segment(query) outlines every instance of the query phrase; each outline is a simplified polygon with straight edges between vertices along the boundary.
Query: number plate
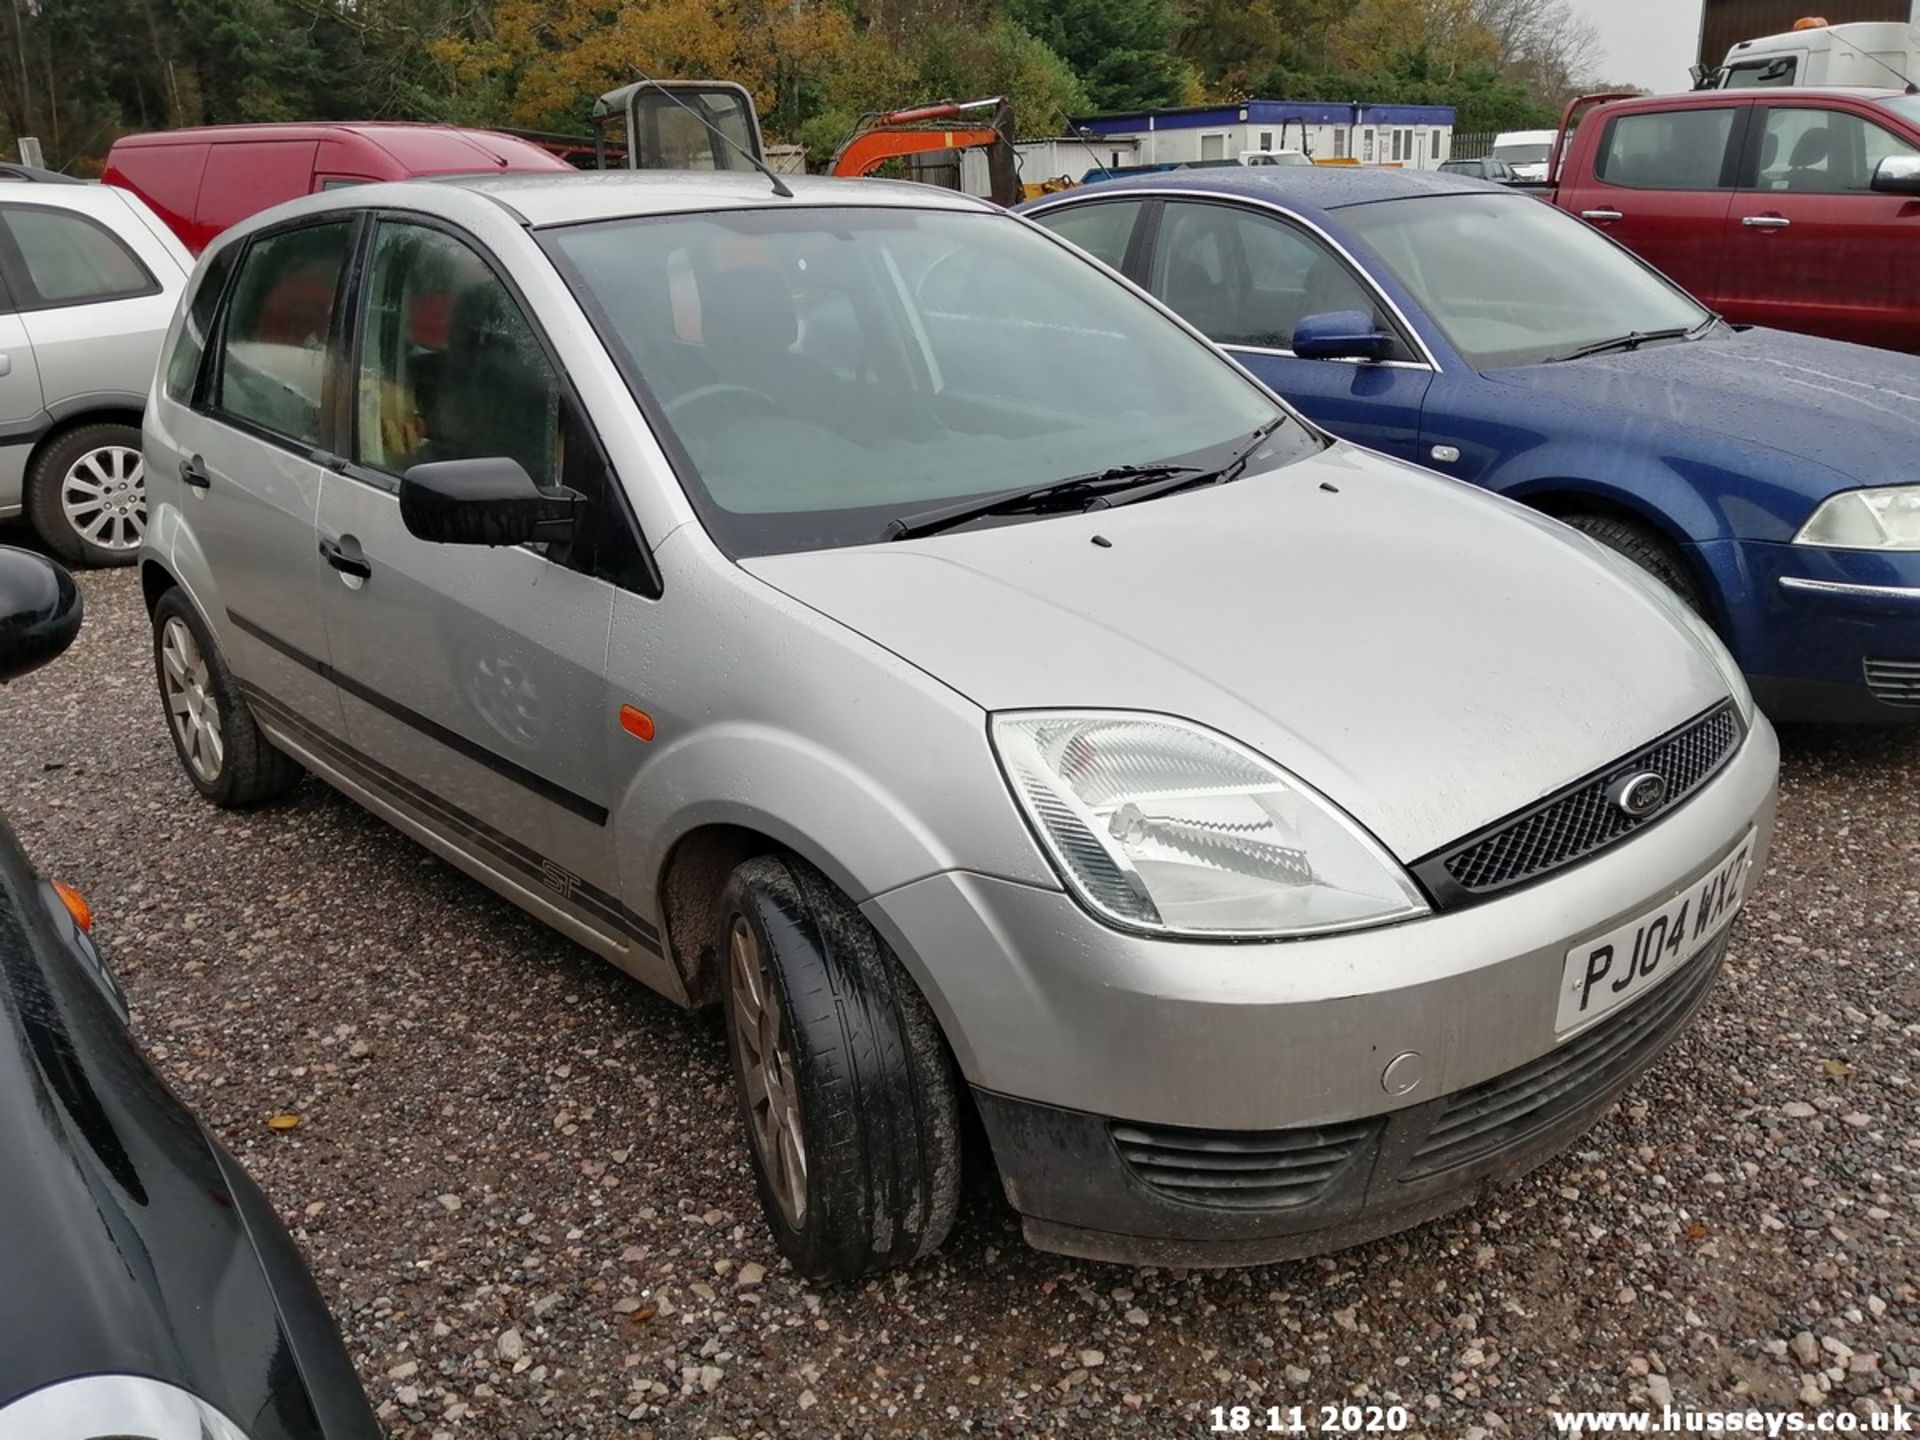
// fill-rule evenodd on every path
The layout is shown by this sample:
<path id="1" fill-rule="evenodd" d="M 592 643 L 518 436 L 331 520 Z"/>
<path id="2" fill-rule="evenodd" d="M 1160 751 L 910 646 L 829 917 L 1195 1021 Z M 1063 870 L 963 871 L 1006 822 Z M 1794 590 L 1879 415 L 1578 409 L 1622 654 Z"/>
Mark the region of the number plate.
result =
<path id="1" fill-rule="evenodd" d="M 1556 1020 L 1556 1035 L 1564 1035 L 1637 998 L 1668 978 L 1708 945 L 1733 917 L 1743 899 L 1754 837 L 1750 830 L 1727 858 L 1710 873 L 1655 910 L 1608 933 L 1584 941 L 1568 950 Z"/>

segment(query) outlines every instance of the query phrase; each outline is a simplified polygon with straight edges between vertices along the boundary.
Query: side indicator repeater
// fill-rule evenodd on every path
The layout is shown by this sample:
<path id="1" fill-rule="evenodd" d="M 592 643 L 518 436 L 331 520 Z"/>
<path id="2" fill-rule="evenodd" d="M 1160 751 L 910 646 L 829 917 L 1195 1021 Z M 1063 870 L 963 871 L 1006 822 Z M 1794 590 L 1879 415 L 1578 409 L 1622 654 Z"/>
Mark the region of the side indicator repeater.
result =
<path id="1" fill-rule="evenodd" d="M 619 722 L 623 730 L 644 742 L 651 742 L 655 737 L 655 727 L 653 719 L 649 714 L 630 704 L 622 704 L 619 713 Z"/>

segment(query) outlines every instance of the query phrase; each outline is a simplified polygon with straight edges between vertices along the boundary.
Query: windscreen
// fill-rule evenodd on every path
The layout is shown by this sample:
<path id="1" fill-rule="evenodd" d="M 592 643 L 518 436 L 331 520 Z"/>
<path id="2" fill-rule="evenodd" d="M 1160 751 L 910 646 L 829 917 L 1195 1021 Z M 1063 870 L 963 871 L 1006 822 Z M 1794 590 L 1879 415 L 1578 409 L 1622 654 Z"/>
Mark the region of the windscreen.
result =
<path id="1" fill-rule="evenodd" d="M 1474 194 L 1403 199 L 1348 207 L 1340 216 L 1396 275 L 1469 363 L 1479 369 L 1529 364 L 1568 356 L 1580 348 L 1627 335 L 1699 326 L 1710 314 L 1677 288 L 1586 225 L 1551 206 L 1522 195 Z"/>
<path id="2" fill-rule="evenodd" d="M 548 230 L 542 239 L 583 301 L 654 422 L 681 451 L 680 471 L 707 527 L 730 553 L 751 554 L 877 541 L 893 519 L 939 505 L 1130 464 L 1221 464 L 1249 434 L 1279 414 L 1276 403 L 1209 347 L 1068 247 L 1003 214 L 794 205 L 775 209 L 620 220 Z M 1268 468 L 1320 447 L 1312 431 L 1284 426 L 1254 469 Z"/>
<path id="3" fill-rule="evenodd" d="M 759 154 L 759 143 L 745 95 L 730 87 L 699 88 L 646 86 L 631 98 L 629 112 L 629 139 L 633 148 L 634 168 L 685 171 L 750 171 L 754 168 L 746 156 Z"/>
<path id="4" fill-rule="evenodd" d="M 1551 153 L 1551 143 L 1515 143 L 1493 147 L 1493 156 L 1511 165 L 1538 164 L 1547 162 Z"/>

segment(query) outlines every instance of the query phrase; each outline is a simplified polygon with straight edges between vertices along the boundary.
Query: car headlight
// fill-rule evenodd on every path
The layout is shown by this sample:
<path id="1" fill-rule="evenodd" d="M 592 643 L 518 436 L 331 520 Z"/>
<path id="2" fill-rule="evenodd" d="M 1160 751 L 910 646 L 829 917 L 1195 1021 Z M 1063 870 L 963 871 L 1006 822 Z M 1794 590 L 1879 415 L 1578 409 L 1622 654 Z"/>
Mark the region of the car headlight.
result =
<path id="1" fill-rule="evenodd" d="M 1796 544 L 1855 549 L 1903 551 L 1920 550 L 1920 483 L 1845 492 L 1831 496 L 1821 503 L 1793 539 Z"/>
<path id="2" fill-rule="evenodd" d="M 1424 914 L 1428 907 L 1406 872 L 1374 839 L 1322 795 L 1261 756 L 1218 733 L 1173 717 L 1114 711 L 1031 711 L 994 715 L 990 734 L 1015 796 L 1067 885 L 1094 914 L 1122 928 L 1173 935 L 1219 938 L 1274 938 L 1370 926 Z"/>
<path id="3" fill-rule="evenodd" d="M 1597 540 L 1584 536 L 1600 557 L 1622 575 L 1631 580 L 1673 621 L 1692 636 L 1716 666 L 1745 724 L 1751 725 L 1755 710 L 1755 703 L 1748 683 L 1740 666 L 1713 628 L 1684 598 L 1656 576 L 1626 556 Z"/>

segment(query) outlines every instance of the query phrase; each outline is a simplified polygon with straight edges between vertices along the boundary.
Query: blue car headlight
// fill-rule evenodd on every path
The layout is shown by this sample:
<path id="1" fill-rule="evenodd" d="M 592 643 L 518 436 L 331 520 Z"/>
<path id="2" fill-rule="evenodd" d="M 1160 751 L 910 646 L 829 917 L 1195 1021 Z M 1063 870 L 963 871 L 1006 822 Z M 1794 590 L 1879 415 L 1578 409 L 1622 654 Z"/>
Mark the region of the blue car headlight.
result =
<path id="1" fill-rule="evenodd" d="M 1920 483 L 1848 491 L 1829 497 L 1819 505 L 1794 538 L 1795 544 L 1836 548 L 1887 551 L 1920 551 Z"/>

